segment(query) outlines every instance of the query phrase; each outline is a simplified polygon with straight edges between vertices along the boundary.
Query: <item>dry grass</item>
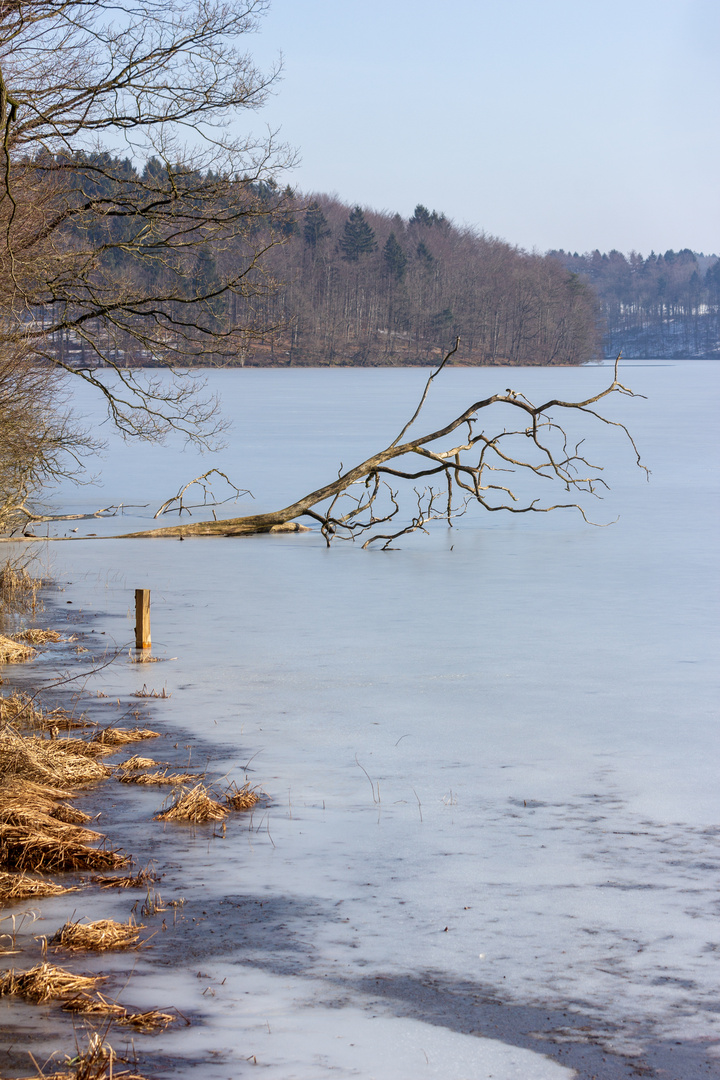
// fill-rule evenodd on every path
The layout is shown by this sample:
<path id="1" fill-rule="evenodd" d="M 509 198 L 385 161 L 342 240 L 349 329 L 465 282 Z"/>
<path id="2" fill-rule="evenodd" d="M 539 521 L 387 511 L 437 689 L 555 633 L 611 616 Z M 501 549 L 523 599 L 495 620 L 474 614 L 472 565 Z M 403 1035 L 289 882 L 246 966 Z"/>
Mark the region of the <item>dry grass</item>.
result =
<path id="1" fill-rule="evenodd" d="M 33 826 L 0 824 L 0 869 L 7 871 L 20 871 L 27 870 L 45 873 L 72 870 L 107 870 L 128 865 L 129 857 L 121 852 L 107 848 L 94 848 L 72 837 L 60 838 L 56 835 L 46 833 Z"/>
<path id="2" fill-rule="evenodd" d="M 126 923 L 121 923 L 111 919 L 100 920 L 88 923 L 68 921 L 51 939 L 49 943 L 73 951 L 105 951 L 113 949 L 124 949 L 136 947 L 139 943 L 140 933 L 144 926 L 136 923 L 132 918 Z"/>
<path id="3" fill-rule="evenodd" d="M 104 1035 L 92 1032 L 88 1037 L 88 1047 L 81 1051 L 78 1046 L 75 1057 L 67 1057 L 61 1070 L 51 1073 L 39 1068 L 35 1062 L 38 1071 L 34 1077 L 23 1078 L 23 1080 L 146 1080 L 134 1070 L 117 1070 L 116 1063 L 127 1059 L 120 1058 L 106 1042 Z"/>
<path id="4" fill-rule="evenodd" d="M 0 731 L 0 782 L 6 778 L 15 777 L 54 787 L 71 787 L 84 785 L 108 776 L 112 770 L 90 757 L 96 750 L 87 750 L 91 744 L 80 740 L 67 739 L 57 740 L 45 740 L 35 736 L 23 737 L 9 727 Z"/>
<path id="5" fill-rule="evenodd" d="M 134 696 L 140 698 L 146 698 L 167 699 L 172 696 L 165 687 L 160 691 L 153 689 L 149 689 L 145 683 L 142 689 L 134 693 Z"/>
<path id="6" fill-rule="evenodd" d="M 78 824 L 66 822 L 36 809 L 17 806 L 1 806 L 0 811 L 0 825 L 14 826 L 37 830 L 55 838 L 60 841 L 69 840 L 74 840 L 86 843 L 102 839 L 102 834 L 94 830 L 88 829 Z"/>
<path id="7" fill-rule="evenodd" d="M 108 999 L 98 992 L 96 995 L 81 994 L 66 1002 L 63 1009 L 74 1013 L 108 1019 L 119 1025 L 132 1027 L 141 1032 L 150 1032 L 163 1030 L 180 1019 L 177 1013 L 169 1013 L 154 1009 L 141 1012 L 133 1012 L 116 1002 Z"/>
<path id="8" fill-rule="evenodd" d="M 191 783 L 201 778 L 201 774 L 173 774 L 166 770 L 162 772 L 149 772 L 133 774 L 127 774 L 118 778 L 121 783 L 129 784 L 165 786 L 176 786 Z"/>
<path id="9" fill-rule="evenodd" d="M 91 815 L 77 808 L 66 803 L 63 803 L 53 808 L 50 812 L 50 816 L 60 821 L 76 825 L 81 825 L 91 820 Z"/>
<path id="10" fill-rule="evenodd" d="M 76 717 L 61 708 L 46 710 L 37 707 L 30 695 L 15 691 L 11 694 L 0 698 L 0 721 L 11 724 L 17 727 L 25 727 L 46 730 L 68 730 L 96 726 L 83 715 Z"/>
<path id="11" fill-rule="evenodd" d="M 27 645 L 19 643 L 4 635 L 0 635 L 0 664 L 6 664 L 24 662 L 33 658 L 36 654 L 36 650 Z"/>
<path id="12" fill-rule="evenodd" d="M 253 808 L 260 800 L 262 794 L 248 784 L 239 787 L 233 781 L 224 793 L 223 797 L 226 804 L 231 809 L 237 811 L 247 810 Z"/>
<path id="13" fill-rule="evenodd" d="M 76 888 L 62 886 L 45 878 L 38 878 L 22 873 L 13 874 L 13 873 L 0 872 L 0 905 L 19 901 L 63 894 L 73 891 L 77 891 Z"/>
<path id="14" fill-rule="evenodd" d="M 128 875 L 124 876 L 107 876 L 97 875 L 92 878 L 93 882 L 99 884 L 101 888 L 144 888 L 149 884 L 155 883 L 159 880 L 158 875 L 148 866 L 139 871 L 136 875 L 132 876 Z"/>
<path id="15" fill-rule="evenodd" d="M 42 580 L 34 577 L 28 572 L 27 566 L 7 560 L 0 570 L 0 613 L 34 613 L 38 610 L 42 610 L 42 604 L 38 603 L 37 594 L 43 584 Z"/>
<path id="16" fill-rule="evenodd" d="M 60 1000 L 95 989 L 104 978 L 100 976 L 81 976 L 45 962 L 25 971 L 19 971 L 12 969 L 0 975 L 0 995 L 12 995 L 19 996 L 33 1003 L 39 1003 L 55 999 Z"/>
<path id="17" fill-rule="evenodd" d="M 228 810 L 210 796 L 209 790 L 203 784 L 197 784 L 193 788 L 181 791 L 170 805 L 159 811 L 153 816 L 156 820 L 188 822 L 195 824 L 222 820 L 227 816 Z"/>
<path id="18" fill-rule="evenodd" d="M 159 733 L 146 729 L 142 729 L 138 727 L 131 729 L 125 729 L 109 727 L 96 733 L 93 737 L 92 742 L 110 746 L 118 746 L 133 742 L 142 741 L 146 739 L 156 738 L 161 737 Z"/>
<path id="19" fill-rule="evenodd" d="M 159 767 L 161 763 L 149 758 L 145 758 L 135 755 L 116 765 L 116 769 L 123 772 L 128 772 L 154 768 Z"/>
<path id="20" fill-rule="evenodd" d="M 49 643 L 60 642 L 64 640 L 59 632 L 47 629 L 31 628 L 14 635 L 14 640 L 28 643 L 34 646 Z"/>

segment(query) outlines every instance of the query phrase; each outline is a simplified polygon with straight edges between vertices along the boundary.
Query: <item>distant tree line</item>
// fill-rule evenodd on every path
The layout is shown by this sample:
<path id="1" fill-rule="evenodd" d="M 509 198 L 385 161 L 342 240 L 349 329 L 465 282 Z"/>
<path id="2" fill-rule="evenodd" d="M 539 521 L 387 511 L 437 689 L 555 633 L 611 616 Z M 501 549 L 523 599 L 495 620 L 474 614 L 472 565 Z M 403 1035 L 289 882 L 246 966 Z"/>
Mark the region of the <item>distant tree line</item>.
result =
<path id="1" fill-rule="evenodd" d="M 87 215 L 73 214 L 62 229 L 64 250 L 94 253 L 83 295 L 61 296 L 64 313 L 96 289 L 108 294 L 114 281 L 125 294 L 164 296 L 161 334 L 145 338 L 139 329 L 148 305 L 126 305 L 121 322 L 95 327 L 91 311 L 82 311 L 83 325 L 92 328 L 103 349 L 90 348 L 77 320 L 67 316 L 51 335 L 54 354 L 71 366 L 108 362 L 122 366 L 152 365 L 159 344 L 167 355 L 182 354 L 181 363 L 314 364 L 429 364 L 459 335 L 459 361 L 484 364 L 578 364 L 600 355 L 597 307 L 592 288 L 557 259 L 523 252 L 500 240 L 454 226 L 446 217 L 419 204 L 410 219 L 351 207 L 326 196 L 303 198 L 266 180 L 246 184 L 246 205 L 233 208 L 232 229 L 225 225 L 223 176 L 186 170 L 168 180 L 169 163 L 149 159 L 138 172 L 130 160 L 86 152 L 61 162 L 64 175 L 71 173 L 76 202 L 93 208 Z M 172 220 L 172 199 L 165 194 L 169 184 L 181 185 L 185 206 L 197 202 L 200 227 L 184 220 L 177 247 L 182 266 L 169 265 L 164 252 L 137 242 L 136 206 L 162 197 L 167 220 Z M 34 324 L 49 327 L 56 317 L 53 301 L 32 305 Z M 189 340 L 187 326 L 194 307 L 203 317 Z M 184 236 L 193 237 L 181 256 Z"/>
<path id="2" fill-rule="evenodd" d="M 627 357 L 715 357 L 720 355 L 720 261 L 716 255 L 707 256 L 684 249 L 646 257 L 636 253 L 627 256 L 615 250 L 602 254 L 597 250 L 587 254 L 568 253 L 561 250 L 548 253 L 560 261 L 565 268 L 592 286 L 599 302 L 606 355 L 613 356 L 621 350 Z"/>
<path id="3" fill-rule="evenodd" d="M 266 263 L 284 287 L 265 298 L 262 310 L 268 332 L 263 346 L 253 343 L 248 363 L 283 362 L 293 364 L 427 364 L 458 335 L 461 340 L 458 360 L 480 364 L 576 364 L 599 355 L 598 312 L 592 289 L 557 259 L 526 253 L 502 241 L 452 224 L 446 217 L 419 204 L 409 218 L 350 207 L 331 197 L 318 195 L 306 202 L 305 209 L 287 223 L 287 243 L 271 250 Z"/>

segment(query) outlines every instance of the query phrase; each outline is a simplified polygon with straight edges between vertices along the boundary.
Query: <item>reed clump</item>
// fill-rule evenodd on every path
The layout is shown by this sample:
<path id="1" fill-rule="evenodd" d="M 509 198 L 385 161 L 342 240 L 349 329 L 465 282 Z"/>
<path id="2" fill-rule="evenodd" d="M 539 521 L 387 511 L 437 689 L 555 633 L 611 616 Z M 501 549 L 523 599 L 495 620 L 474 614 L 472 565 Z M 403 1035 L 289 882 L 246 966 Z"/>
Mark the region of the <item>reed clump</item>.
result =
<path id="1" fill-rule="evenodd" d="M 127 1060 L 120 1057 L 106 1041 L 104 1035 L 93 1032 L 88 1037 L 88 1047 L 84 1050 L 77 1049 L 77 1053 L 72 1057 L 67 1056 L 61 1070 L 50 1073 L 39 1069 L 34 1077 L 26 1077 L 21 1080 L 146 1080 L 143 1076 L 131 1069 L 118 1070 L 115 1063 Z"/>
<path id="2" fill-rule="evenodd" d="M 80 739 L 68 739 L 48 740 L 33 736 L 22 736 L 10 727 L 0 730 L 0 784 L 6 778 L 19 778 L 54 787 L 77 787 L 102 779 L 111 773 L 110 769 L 95 759 L 99 754 L 94 746 Z"/>
<path id="3" fill-rule="evenodd" d="M 92 847 L 71 835 L 62 837 L 54 833 L 48 833 L 35 826 L 0 824 L 0 871 L 30 871 L 49 873 L 72 870 L 105 870 L 126 866 L 130 857 L 119 851 L 104 847 Z"/>
<path id="4" fill-rule="evenodd" d="M 142 785 L 171 786 L 185 785 L 200 779 L 200 774 L 192 774 L 188 773 L 176 774 L 165 771 L 159 772 L 128 773 L 118 778 L 121 783 Z"/>
<path id="5" fill-rule="evenodd" d="M 150 758 L 146 758 L 135 755 L 115 765 L 117 770 L 123 772 L 131 772 L 160 767 L 161 763 Z"/>
<path id="6" fill-rule="evenodd" d="M 150 730 L 137 727 L 130 729 L 124 729 L 113 727 L 108 727 L 97 732 L 92 738 L 92 742 L 106 746 L 118 746 L 133 742 L 142 741 L 146 739 L 159 738 L 161 734 Z"/>
<path id="7" fill-rule="evenodd" d="M 33 658 L 36 654 L 36 650 L 28 645 L 18 642 L 4 635 L 0 635 L 0 664 L 8 664 L 24 662 Z"/>
<path id="8" fill-rule="evenodd" d="M 52 643 L 60 642 L 64 640 L 59 632 L 49 629 L 31 628 L 14 635 L 14 640 L 28 643 L 34 646 Z"/>
<path id="9" fill-rule="evenodd" d="M 37 877 L 24 873 L 11 873 L 0 871 L 0 905 L 30 899 L 59 895 L 77 890 L 77 887 L 68 887 L 60 885 L 44 877 Z"/>
<path id="10" fill-rule="evenodd" d="M 202 784 L 198 784 L 189 789 L 182 790 L 167 807 L 157 812 L 154 816 L 155 820 L 186 822 L 198 824 L 222 820 L 228 815 L 228 809 L 212 798 L 209 789 Z"/>
<path id="11" fill-rule="evenodd" d="M 70 972 L 47 962 L 43 962 L 28 970 L 22 971 L 11 969 L 0 976 L 0 996 L 14 995 L 36 1004 L 52 1000 L 60 1000 L 93 990 L 105 979 L 101 976 L 85 976 Z"/>
<path id="12" fill-rule="evenodd" d="M 229 808 L 235 811 L 241 811 L 253 808 L 260 800 L 262 793 L 255 788 L 251 788 L 249 784 L 239 787 L 236 783 L 232 782 L 225 791 L 223 797 L 226 804 Z"/>
<path id="13" fill-rule="evenodd" d="M 62 1010 L 88 1016 L 107 1019 L 118 1025 L 130 1027 L 144 1033 L 163 1030 L 180 1019 L 179 1015 L 155 1009 L 138 1012 L 133 1012 L 115 1001 L 110 1000 L 100 993 L 94 995 L 81 994 L 67 1001 Z"/>
<path id="14" fill-rule="evenodd" d="M 116 888 L 144 888 L 149 884 L 157 882 L 159 878 L 156 872 L 148 866 L 139 871 L 136 875 L 114 876 L 97 875 L 92 878 L 93 882 L 100 885 L 103 889 L 115 887 Z"/>
<path id="15" fill-rule="evenodd" d="M 45 710 L 38 707 L 31 696 L 14 690 L 11 694 L 0 697 L 0 722 L 12 725 L 17 728 L 27 728 L 43 730 L 69 730 L 96 726 L 85 715 L 75 716 L 61 708 Z"/>
<path id="16" fill-rule="evenodd" d="M 0 613 L 7 614 L 34 613 L 42 609 L 42 605 L 38 600 L 38 593 L 43 584 L 42 580 L 31 575 L 26 566 L 11 560 L 7 560 L 0 569 Z"/>
<path id="17" fill-rule="evenodd" d="M 132 948 L 138 945 L 141 931 L 145 928 L 142 924 L 138 924 L 131 918 L 126 924 L 110 919 L 98 920 L 93 922 L 69 921 L 51 938 L 49 943 L 72 951 L 102 951 Z"/>

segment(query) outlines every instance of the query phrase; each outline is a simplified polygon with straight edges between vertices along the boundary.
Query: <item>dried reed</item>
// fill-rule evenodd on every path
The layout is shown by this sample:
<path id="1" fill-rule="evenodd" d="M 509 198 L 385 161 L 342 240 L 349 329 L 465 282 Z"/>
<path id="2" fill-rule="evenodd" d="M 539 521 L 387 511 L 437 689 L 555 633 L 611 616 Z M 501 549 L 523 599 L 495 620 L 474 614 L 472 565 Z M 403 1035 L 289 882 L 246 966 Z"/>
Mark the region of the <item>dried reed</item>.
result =
<path id="1" fill-rule="evenodd" d="M 233 810 L 238 811 L 250 809 L 256 805 L 260 800 L 262 793 L 258 793 L 257 789 L 253 789 L 246 783 L 243 787 L 239 787 L 236 783 L 232 782 L 224 793 L 223 797 L 226 804 Z"/>
<path id="2" fill-rule="evenodd" d="M 201 778 L 201 774 L 173 774 L 166 770 L 162 772 L 151 772 L 131 774 L 127 774 L 118 778 L 121 783 L 129 784 L 167 786 L 177 786 L 183 784 L 188 784 Z"/>
<path id="3" fill-rule="evenodd" d="M 88 829 L 78 824 L 66 822 L 36 809 L 17 806 L 2 806 L 0 810 L 0 825 L 16 826 L 39 831 L 60 841 L 66 840 L 73 840 L 85 843 L 102 839 L 102 834 L 94 830 Z"/>
<path id="4" fill-rule="evenodd" d="M 34 1077 L 23 1078 L 23 1080 L 146 1080 L 138 1073 L 131 1070 L 118 1070 L 115 1063 L 125 1059 L 118 1056 L 111 1046 L 106 1043 L 104 1035 L 92 1032 L 88 1037 L 88 1048 L 82 1051 L 78 1047 L 75 1057 L 67 1057 L 61 1070 L 51 1073 L 39 1069 Z"/>
<path id="5" fill-rule="evenodd" d="M 125 760 L 116 765 L 116 769 L 124 772 L 135 771 L 157 767 L 161 764 L 153 759 L 140 757 L 136 755 Z"/>
<path id="6" fill-rule="evenodd" d="M 33 658 L 36 654 L 36 650 L 27 645 L 19 643 L 4 635 L 0 635 L 0 664 L 6 664 L 24 662 Z"/>
<path id="7" fill-rule="evenodd" d="M 34 646 L 45 644 L 49 642 L 59 642 L 63 641 L 62 635 L 56 631 L 48 629 L 31 628 L 14 635 L 14 640 L 26 642 Z"/>
<path id="8" fill-rule="evenodd" d="M 113 746 L 117 746 L 148 739 L 160 737 L 159 733 L 146 729 L 142 729 L 137 727 L 132 729 L 124 729 L 109 727 L 96 733 L 93 737 L 92 742 Z"/>
<path id="9" fill-rule="evenodd" d="M 140 698 L 147 698 L 166 699 L 172 696 L 165 687 L 160 691 L 153 689 L 149 689 L 146 684 L 144 684 L 142 690 L 136 691 L 133 696 Z"/>
<path id="10" fill-rule="evenodd" d="M 0 824 L 0 869 L 7 871 L 33 870 L 39 872 L 49 872 L 71 870 L 110 869 L 127 865 L 130 857 L 113 849 L 92 847 L 71 837 L 62 838 L 42 831 L 32 826 Z"/>
<path id="11" fill-rule="evenodd" d="M 26 565 L 8 559 L 0 570 L 0 613 L 35 613 L 37 609 L 42 610 L 42 604 L 38 603 L 37 594 L 43 583 L 41 579 L 35 578 L 28 572 Z"/>
<path id="12" fill-rule="evenodd" d="M 153 883 L 159 880 L 158 875 L 148 866 L 139 871 L 135 876 L 108 876 L 98 875 L 93 877 L 92 881 L 100 885 L 103 889 L 112 887 L 119 888 L 145 888 L 148 884 Z"/>
<path id="13" fill-rule="evenodd" d="M 22 873 L 17 874 L 0 872 L 0 905 L 18 901 L 62 894 L 77 890 L 72 887 L 64 887 L 45 878 L 38 878 Z"/>
<path id="14" fill-rule="evenodd" d="M 63 709 L 43 710 L 35 705 L 33 698 L 29 695 L 14 691 L 11 695 L 0 697 L 0 721 L 12 724 L 17 727 L 27 727 L 45 730 L 57 729 L 66 730 L 95 726 L 85 715 L 75 717 Z"/>
<path id="15" fill-rule="evenodd" d="M 126 923 L 121 923 L 111 919 L 100 920 L 88 923 L 68 921 L 50 940 L 50 944 L 62 947 L 72 951 L 88 950 L 103 951 L 136 947 L 139 941 L 140 933 L 144 926 L 136 923 L 132 918 Z"/>
<path id="16" fill-rule="evenodd" d="M 221 820 L 227 816 L 228 810 L 212 798 L 207 788 L 201 784 L 197 784 L 192 788 L 181 791 L 170 805 L 154 814 L 155 820 L 176 821 L 183 821 L 193 823 L 202 823 Z"/>
<path id="17" fill-rule="evenodd" d="M 97 985 L 105 978 L 101 976 L 81 976 L 45 962 L 25 971 L 9 970 L 0 976 L 0 995 L 13 995 L 20 996 L 33 1003 L 39 1003 L 54 999 L 63 999 L 73 995 L 96 989 Z"/>
<path id="18" fill-rule="evenodd" d="M 35 736 L 23 737 L 9 727 L 0 731 L 0 781 L 6 777 L 15 777 L 51 786 L 80 786 L 103 778 L 110 774 L 111 770 L 90 756 L 93 752 L 86 749 L 89 744 L 80 740 L 65 739 L 61 740 L 44 740 Z"/>

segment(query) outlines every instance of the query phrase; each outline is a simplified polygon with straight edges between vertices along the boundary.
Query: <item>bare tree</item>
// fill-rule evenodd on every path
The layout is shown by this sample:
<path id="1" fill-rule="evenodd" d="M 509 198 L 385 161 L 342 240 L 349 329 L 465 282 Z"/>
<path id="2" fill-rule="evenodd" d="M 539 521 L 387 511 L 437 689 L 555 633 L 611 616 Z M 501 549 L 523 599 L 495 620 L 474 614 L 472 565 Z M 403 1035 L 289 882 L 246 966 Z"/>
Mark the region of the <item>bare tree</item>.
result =
<path id="1" fill-rule="evenodd" d="M 648 474 L 627 426 L 602 415 L 595 406 L 613 395 L 636 396 L 618 380 L 618 359 L 611 384 L 580 402 L 551 399 L 536 406 L 521 393 L 510 388 L 473 403 L 438 429 L 415 436 L 409 434 L 420 418 L 433 382 L 458 350 L 458 341 L 429 378 L 415 412 L 387 447 L 320 488 L 278 511 L 220 521 L 214 520 L 142 531 L 126 535 L 134 537 L 168 537 L 210 535 L 230 536 L 300 528 L 296 520 L 305 517 L 318 523 L 328 544 L 335 539 L 366 537 L 363 546 L 378 542 L 387 547 L 401 535 L 421 529 L 434 519 L 445 518 L 449 524 L 474 502 L 490 512 L 544 513 L 563 508 L 574 508 L 589 520 L 577 498 L 583 495 L 598 496 L 606 487 L 601 466 L 592 465 L 583 454 L 582 440 L 572 441 L 565 426 L 554 418 L 558 414 L 592 420 L 618 429 L 628 441 L 638 466 Z M 509 474 L 552 485 L 571 498 L 545 501 L 534 495 L 526 496 L 504 479 Z M 516 416 L 520 423 L 488 432 L 481 424 L 490 410 Z M 407 504 L 399 489 L 410 486 L 413 509 L 408 518 Z"/>
<path id="2" fill-rule="evenodd" d="M 237 42 L 255 29 L 268 0 L 131 0 L 120 9 L 108 0 L 21 0 L 0 5 L 0 353 L 22 353 L 29 362 L 59 367 L 99 389 L 115 422 L 127 434 L 158 438 L 172 427 L 201 442 L 217 434 L 214 400 L 204 393 L 202 380 L 180 377 L 169 389 L 167 379 L 145 378 L 127 364 L 171 366 L 239 358 L 255 331 L 251 302 L 275 286 L 262 269 L 262 254 L 286 238 L 276 224 L 287 211 L 287 197 L 275 186 L 274 175 L 290 158 L 271 136 L 259 141 L 235 136 L 232 121 L 238 111 L 260 108 L 277 73 L 261 74 Z M 116 155 L 123 141 L 133 162 Z"/>

